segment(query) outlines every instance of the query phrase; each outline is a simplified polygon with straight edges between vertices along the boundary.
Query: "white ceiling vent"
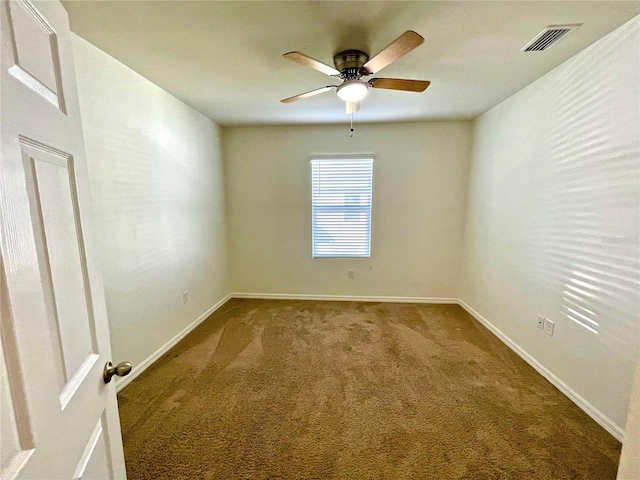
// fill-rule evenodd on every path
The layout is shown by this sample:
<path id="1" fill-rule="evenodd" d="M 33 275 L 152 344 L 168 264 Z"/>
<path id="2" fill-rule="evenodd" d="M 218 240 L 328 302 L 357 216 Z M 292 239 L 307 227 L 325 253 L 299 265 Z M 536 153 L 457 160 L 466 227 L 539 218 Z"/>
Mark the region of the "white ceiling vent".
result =
<path id="1" fill-rule="evenodd" d="M 552 25 L 547 27 L 521 49 L 521 51 L 531 52 L 532 51 L 542 51 L 549 48 L 570 32 L 577 28 L 582 24 L 575 24 L 571 25 Z"/>

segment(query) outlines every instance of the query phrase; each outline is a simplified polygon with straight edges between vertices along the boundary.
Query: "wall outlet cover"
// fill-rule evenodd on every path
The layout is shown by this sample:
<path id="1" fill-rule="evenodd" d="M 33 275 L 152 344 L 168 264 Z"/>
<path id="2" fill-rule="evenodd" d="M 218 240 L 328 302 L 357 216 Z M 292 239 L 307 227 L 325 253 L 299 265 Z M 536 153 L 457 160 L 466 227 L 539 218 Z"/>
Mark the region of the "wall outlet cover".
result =
<path id="1" fill-rule="evenodd" d="M 545 319 L 545 323 L 544 328 L 545 333 L 550 336 L 553 336 L 554 330 L 554 322 L 548 319 Z"/>
<path id="2" fill-rule="evenodd" d="M 545 321 L 544 317 L 540 316 L 538 316 L 537 319 L 537 328 L 544 331 L 545 327 Z"/>
<path id="3" fill-rule="evenodd" d="M 186 304 L 188 301 L 188 291 L 184 291 L 182 295 L 183 300 L 183 304 Z"/>

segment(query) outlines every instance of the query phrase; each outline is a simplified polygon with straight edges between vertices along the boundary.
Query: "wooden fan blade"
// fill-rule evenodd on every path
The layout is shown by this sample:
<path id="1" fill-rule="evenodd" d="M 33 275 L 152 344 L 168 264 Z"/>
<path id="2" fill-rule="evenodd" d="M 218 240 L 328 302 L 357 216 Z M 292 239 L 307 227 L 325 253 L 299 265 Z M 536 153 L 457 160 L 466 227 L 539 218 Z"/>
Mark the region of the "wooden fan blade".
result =
<path id="1" fill-rule="evenodd" d="M 336 86 L 328 86 L 317 89 L 301 94 L 281 100 L 282 103 L 290 103 L 298 100 L 316 95 L 332 90 L 336 88 Z"/>
<path id="2" fill-rule="evenodd" d="M 417 92 L 422 92 L 430 85 L 430 81 L 401 79 L 383 78 L 374 78 L 368 82 L 374 88 L 390 89 L 397 90 Z"/>
<path id="3" fill-rule="evenodd" d="M 415 32 L 413 31 L 407 31 L 371 59 L 364 64 L 363 68 L 371 74 L 379 71 L 397 59 L 405 55 L 412 50 L 419 46 L 424 42 L 424 38 Z"/>
<path id="4" fill-rule="evenodd" d="M 308 66 L 327 75 L 331 76 L 335 76 L 340 75 L 340 72 L 336 69 L 330 66 L 316 60 L 300 52 L 295 51 L 284 54 L 283 57 L 302 65 Z"/>

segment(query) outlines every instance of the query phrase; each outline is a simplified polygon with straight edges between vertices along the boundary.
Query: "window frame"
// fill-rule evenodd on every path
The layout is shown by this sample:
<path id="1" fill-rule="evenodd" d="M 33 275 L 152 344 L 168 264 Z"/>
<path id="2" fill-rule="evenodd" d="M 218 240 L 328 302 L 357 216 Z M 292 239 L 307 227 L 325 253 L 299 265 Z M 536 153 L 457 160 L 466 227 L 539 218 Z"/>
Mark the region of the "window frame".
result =
<path id="1" fill-rule="evenodd" d="M 309 155 L 309 171 L 311 206 L 311 255 L 312 259 L 361 259 L 371 258 L 373 249 L 372 240 L 373 206 L 373 185 L 375 158 L 374 154 L 333 154 L 329 155 Z M 314 255 L 315 233 L 314 209 L 313 190 L 313 161 L 321 161 L 324 160 L 345 160 L 349 161 L 354 160 L 367 160 L 371 162 L 371 191 L 369 207 L 368 251 L 368 255 L 353 255 L 349 254 L 343 255 L 322 255 L 318 256 Z"/>

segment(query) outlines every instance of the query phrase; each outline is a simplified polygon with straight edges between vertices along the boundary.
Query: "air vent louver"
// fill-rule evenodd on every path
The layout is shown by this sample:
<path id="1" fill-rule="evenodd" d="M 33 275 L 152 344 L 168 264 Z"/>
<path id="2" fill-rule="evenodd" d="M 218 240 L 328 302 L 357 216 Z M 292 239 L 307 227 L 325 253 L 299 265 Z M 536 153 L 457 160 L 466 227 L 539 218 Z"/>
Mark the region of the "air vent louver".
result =
<path id="1" fill-rule="evenodd" d="M 556 43 L 567 34 L 581 25 L 579 23 L 574 25 L 555 25 L 549 26 L 542 31 L 537 36 L 521 49 L 521 51 L 532 52 L 546 50 Z"/>

